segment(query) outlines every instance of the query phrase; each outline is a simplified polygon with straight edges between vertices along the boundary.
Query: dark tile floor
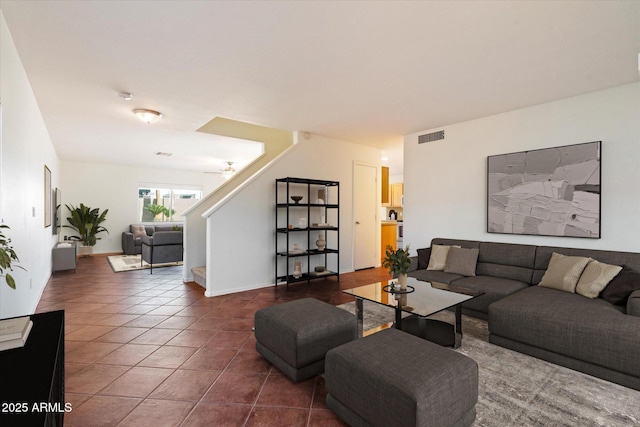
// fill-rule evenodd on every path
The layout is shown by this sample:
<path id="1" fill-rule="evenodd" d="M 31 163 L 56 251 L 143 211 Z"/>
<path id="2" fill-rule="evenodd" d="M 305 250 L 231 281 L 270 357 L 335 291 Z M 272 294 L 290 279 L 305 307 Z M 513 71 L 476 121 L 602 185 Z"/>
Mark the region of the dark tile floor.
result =
<path id="1" fill-rule="evenodd" d="M 341 275 L 339 282 L 332 278 L 293 285 L 288 292 L 283 285 L 206 299 L 202 288 L 194 283 L 182 283 L 182 267 L 156 268 L 151 276 L 148 270 L 114 273 L 104 255 L 78 259 L 77 272 L 58 272 L 49 280 L 36 312 L 65 309 L 66 401 L 71 403 L 73 410 L 65 415 L 65 426 L 163 426 L 344 426 L 326 406 L 324 384 L 320 377 L 296 384 L 292 383 L 257 353 L 252 330 L 254 311 L 266 306 L 310 296 L 337 305 L 354 300 L 340 290 L 389 278 L 387 272 L 379 268 Z"/>

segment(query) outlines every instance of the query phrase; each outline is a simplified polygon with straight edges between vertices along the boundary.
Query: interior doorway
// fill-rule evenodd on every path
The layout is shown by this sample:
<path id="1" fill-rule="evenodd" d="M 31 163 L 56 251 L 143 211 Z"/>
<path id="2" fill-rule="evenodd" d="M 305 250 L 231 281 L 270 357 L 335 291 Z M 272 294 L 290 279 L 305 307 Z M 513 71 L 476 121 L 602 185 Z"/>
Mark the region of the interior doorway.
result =
<path id="1" fill-rule="evenodd" d="M 377 223 L 378 207 L 377 198 L 378 174 L 379 167 L 364 163 L 354 162 L 353 212 L 354 228 L 354 269 L 358 270 L 377 266 L 377 250 L 379 237 L 377 231 L 378 230 Z"/>

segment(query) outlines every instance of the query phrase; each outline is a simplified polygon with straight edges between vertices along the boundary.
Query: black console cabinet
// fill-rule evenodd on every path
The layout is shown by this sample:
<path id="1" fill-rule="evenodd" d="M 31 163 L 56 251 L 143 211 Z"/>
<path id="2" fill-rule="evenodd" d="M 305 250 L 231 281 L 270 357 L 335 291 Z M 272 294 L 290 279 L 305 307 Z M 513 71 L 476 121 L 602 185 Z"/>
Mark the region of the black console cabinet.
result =
<path id="1" fill-rule="evenodd" d="M 0 426 L 63 426 L 65 406 L 64 383 L 64 310 L 31 315 L 33 326 L 24 347 L 0 351 Z"/>

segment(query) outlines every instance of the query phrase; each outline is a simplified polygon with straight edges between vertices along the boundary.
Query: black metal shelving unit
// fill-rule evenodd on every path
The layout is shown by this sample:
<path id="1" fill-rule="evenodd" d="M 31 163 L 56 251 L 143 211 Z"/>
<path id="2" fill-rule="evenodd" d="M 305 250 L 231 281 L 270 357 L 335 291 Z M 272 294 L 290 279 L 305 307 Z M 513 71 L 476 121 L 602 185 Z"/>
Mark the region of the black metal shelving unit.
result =
<path id="1" fill-rule="evenodd" d="M 289 284 L 334 276 L 339 280 L 339 203 L 340 197 L 339 182 L 288 177 L 276 179 L 275 186 L 276 211 L 275 220 L 276 229 L 275 260 L 275 285 L 286 284 L 288 290 Z M 300 276 L 295 278 L 292 265 L 297 260 L 307 261 Z M 318 250 L 312 235 L 322 235 L 327 244 L 324 250 Z M 315 273 L 315 266 L 327 266 L 330 261 L 335 268 L 321 273 Z M 292 252 L 292 240 L 299 240 L 301 244 L 299 251 Z M 326 199 L 320 202 L 317 193 L 324 188 Z M 302 196 L 302 200 L 297 203 L 290 198 L 294 196 Z M 300 226 L 300 219 L 304 219 L 306 226 Z M 317 218 L 325 218 L 323 222 Z"/>

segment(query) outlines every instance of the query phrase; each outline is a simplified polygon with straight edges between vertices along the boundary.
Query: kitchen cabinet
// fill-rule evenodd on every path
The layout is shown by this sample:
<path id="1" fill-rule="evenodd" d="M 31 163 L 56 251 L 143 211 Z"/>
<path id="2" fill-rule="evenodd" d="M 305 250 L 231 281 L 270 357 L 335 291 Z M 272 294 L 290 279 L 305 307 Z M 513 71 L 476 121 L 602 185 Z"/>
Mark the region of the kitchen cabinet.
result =
<path id="1" fill-rule="evenodd" d="M 381 260 L 384 259 L 387 246 L 391 246 L 395 251 L 397 248 L 397 224 L 394 220 L 393 222 L 382 222 L 381 233 Z"/>
<path id="2" fill-rule="evenodd" d="M 402 204 L 403 189 L 404 187 L 402 183 L 397 183 L 395 184 L 391 184 L 391 195 L 390 206 L 395 207 L 402 207 L 403 203 Z"/>
<path id="3" fill-rule="evenodd" d="M 381 176 L 382 174 L 381 185 L 381 202 L 383 206 L 390 206 L 390 200 L 389 177 L 389 168 L 382 165 L 382 171 Z"/>

